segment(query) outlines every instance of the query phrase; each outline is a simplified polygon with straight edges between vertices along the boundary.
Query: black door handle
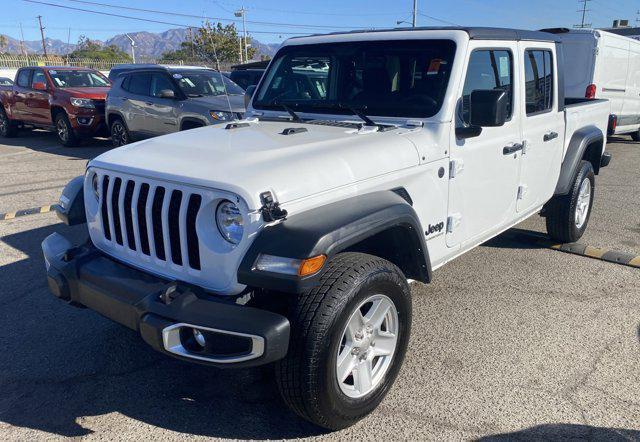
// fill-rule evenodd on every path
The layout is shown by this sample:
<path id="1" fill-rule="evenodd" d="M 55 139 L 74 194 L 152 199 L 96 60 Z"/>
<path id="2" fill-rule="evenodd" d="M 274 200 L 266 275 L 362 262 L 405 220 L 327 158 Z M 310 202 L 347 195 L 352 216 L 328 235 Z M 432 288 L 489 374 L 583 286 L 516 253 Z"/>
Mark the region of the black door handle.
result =
<path id="1" fill-rule="evenodd" d="M 550 141 L 558 137 L 558 133 L 553 131 L 544 135 L 543 139 L 545 143 L 546 142 Z"/>
<path id="2" fill-rule="evenodd" d="M 519 143 L 514 143 L 510 145 L 503 148 L 503 155 L 509 155 L 517 152 L 522 150 L 523 148 L 523 144 Z"/>

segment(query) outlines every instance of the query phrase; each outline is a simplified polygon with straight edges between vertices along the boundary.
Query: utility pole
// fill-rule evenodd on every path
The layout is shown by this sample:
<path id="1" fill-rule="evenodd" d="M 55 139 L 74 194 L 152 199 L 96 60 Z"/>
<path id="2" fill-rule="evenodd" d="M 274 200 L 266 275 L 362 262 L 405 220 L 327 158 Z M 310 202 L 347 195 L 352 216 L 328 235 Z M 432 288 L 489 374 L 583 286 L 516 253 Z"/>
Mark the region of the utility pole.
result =
<path id="1" fill-rule="evenodd" d="M 36 17 L 38 18 L 41 35 L 44 57 L 47 58 L 47 53 L 45 40 L 44 31 L 45 28 L 42 25 L 41 19 L 42 17 L 43 16 L 39 15 Z"/>
<path id="2" fill-rule="evenodd" d="M 413 3 L 413 15 L 412 26 L 415 28 L 417 24 L 417 0 L 414 0 Z"/>
<path id="3" fill-rule="evenodd" d="M 590 11 L 587 9 L 587 5 L 590 0 L 579 0 L 580 3 L 582 3 L 582 9 L 581 9 L 576 12 L 580 12 L 582 14 L 581 19 L 581 23 L 577 25 L 574 25 L 574 28 L 582 29 L 587 28 L 589 28 L 593 25 L 590 23 L 585 23 L 586 15 L 586 13 Z"/>
<path id="4" fill-rule="evenodd" d="M 246 14 L 247 10 L 246 10 L 243 5 L 240 10 L 237 11 L 233 14 L 237 17 L 242 17 L 243 24 L 243 28 L 244 52 L 244 58 L 247 63 L 248 61 L 248 46 L 247 41 L 246 20 Z"/>
<path id="5" fill-rule="evenodd" d="M 19 26 L 20 24 L 21 42 L 20 40 L 21 45 L 21 49 L 23 53 L 27 58 L 27 64 L 28 62 L 28 53 L 25 48 L 24 40 L 24 36 L 23 31 L 22 24 L 20 21 Z"/>

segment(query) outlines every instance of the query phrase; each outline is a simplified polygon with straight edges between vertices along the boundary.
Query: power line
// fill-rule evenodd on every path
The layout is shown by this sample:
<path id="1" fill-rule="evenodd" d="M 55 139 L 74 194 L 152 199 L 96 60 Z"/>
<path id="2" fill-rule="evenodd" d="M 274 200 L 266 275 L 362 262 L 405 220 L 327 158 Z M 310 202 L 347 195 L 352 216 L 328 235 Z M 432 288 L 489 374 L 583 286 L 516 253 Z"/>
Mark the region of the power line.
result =
<path id="1" fill-rule="evenodd" d="M 450 25 L 455 26 L 462 26 L 459 24 L 435 17 L 419 12 L 417 13 L 422 16 L 430 19 L 435 21 Z"/>
<path id="2" fill-rule="evenodd" d="M 36 4 L 40 4 L 59 8 L 95 14 L 121 18 L 145 22 L 154 23 L 184 28 L 195 27 L 192 25 L 188 25 L 165 21 L 135 17 L 119 14 L 97 11 L 74 7 L 61 5 L 42 1 L 32 0 L 23 0 L 23 1 Z M 281 32 L 259 31 L 253 31 L 254 34 L 287 35 L 306 35 L 309 33 L 297 32 Z"/>
<path id="3" fill-rule="evenodd" d="M 85 4 L 89 4 L 89 5 L 128 10 L 132 11 L 157 14 L 192 18 L 207 19 L 217 21 L 226 21 L 238 23 L 242 23 L 242 20 L 229 18 L 189 14 L 167 11 L 122 6 L 105 3 L 86 0 L 66 0 L 69 2 Z M 249 20 L 245 21 L 250 24 L 256 24 L 270 26 L 281 26 L 301 28 L 318 29 L 370 29 L 367 27 L 345 26 L 339 26 L 317 25 L 292 23 L 272 22 Z"/>

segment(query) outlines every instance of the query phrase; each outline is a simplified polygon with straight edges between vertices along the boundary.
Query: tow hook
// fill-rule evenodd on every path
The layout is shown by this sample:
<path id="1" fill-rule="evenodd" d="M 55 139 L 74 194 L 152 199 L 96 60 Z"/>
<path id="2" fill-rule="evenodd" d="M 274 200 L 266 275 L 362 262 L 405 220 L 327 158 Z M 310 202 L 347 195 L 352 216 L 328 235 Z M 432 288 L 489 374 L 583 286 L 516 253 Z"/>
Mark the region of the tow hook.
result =
<path id="1" fill-rule="evenodd" d="M 280 208 L 279 203 L 275 201 L 271 192 L 267 191 L 260 194 L 260 199 L 263 205 L 260 209 L 262 215 L 265 222 L 271 222 L 279 220 L 285 219 L 288 213 L 285 209 Z"/>

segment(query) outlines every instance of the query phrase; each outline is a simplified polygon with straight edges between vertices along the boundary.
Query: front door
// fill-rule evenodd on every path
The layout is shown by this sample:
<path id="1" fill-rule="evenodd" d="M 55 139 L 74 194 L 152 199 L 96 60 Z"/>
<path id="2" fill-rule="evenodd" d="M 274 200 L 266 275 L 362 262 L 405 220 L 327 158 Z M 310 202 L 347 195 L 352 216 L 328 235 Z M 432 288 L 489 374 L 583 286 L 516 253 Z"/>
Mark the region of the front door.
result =
<path id="1" fill-rule="evenodd" d="M 538 208 L 553 195 L 557 181 L 554 177 L 558 176 L 562 161 L 564 136 L 564 113 L 559 107 L 557 89 L 556 62 L 552 44 L 536 43 L 534 48 L 531 44 L 521 43 L 520 53 L 523 58 L 522 62 L 524 77 L 524 86 L 521 90 L 522 101 L 522 137 L 524 144 L 521 159 L 521 169 L 517 207 L 519 214 Z"/>
<path id="2" fill-rule="evenodd" d="M 507 92 L 509 99 L 509 118 L 502 127 L 485 127 L 479 136 L 463 139 L 455 137 L 451 150 L 450 185 L 447 230 L 447 246 L 452 247 L 480 242 L 498 231 L 513 220 L 516 214 L 516 201 L 519 167 L 519 152 L 510 153 L 509 147 L 521 143 L 519 108 L 518 72 L 513 69 L 518 43 L 496 42 L 496 47 L 487 47 L 485 43 L 479 46 L 473 40 L 470 44 L 465 81 L 459 94 L 459 100 L 456 116 L 456 127 L 469 125 L 471 91 L 478 90 L 501 89 Z"/>

